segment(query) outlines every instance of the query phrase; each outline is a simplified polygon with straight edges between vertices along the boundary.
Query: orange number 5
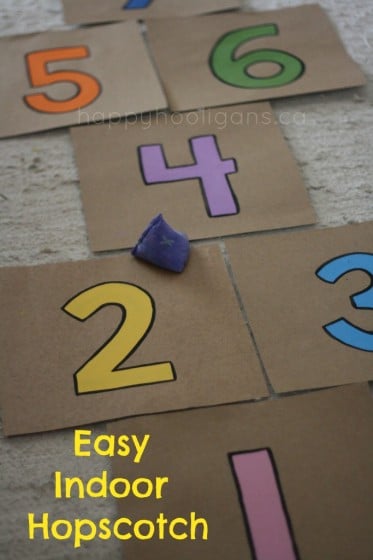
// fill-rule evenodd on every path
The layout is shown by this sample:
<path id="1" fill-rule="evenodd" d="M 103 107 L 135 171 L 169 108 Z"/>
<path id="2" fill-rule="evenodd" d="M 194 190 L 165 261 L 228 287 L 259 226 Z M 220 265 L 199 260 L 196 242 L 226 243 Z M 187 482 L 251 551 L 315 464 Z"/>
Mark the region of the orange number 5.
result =
<path id="1" fill-rule="evenodd" d="M 77 88 L 77 92 L 70 98 L 66 100 L 54 100 L 44 93 L 36 93 L 24 96 L 24 100 L 27 106 L 34 110 L 39 112 L 56 114 L 70 112 L 85 107 L 94 101 L 101 94 L 101 86 L 97 79 L 90 75 L 80 71 L 64 70 L 60 70 L 51 72 L 48 68 L 48 63 L 86 58 L 90 56 L 89 49 L 85 46 L 77 46 L 73 47 L 66 47 L 37 51 L 26 54 L 26 62 L 30 83 L 32 87 L 41 87 L 64 82 L 73 83 Z"/>

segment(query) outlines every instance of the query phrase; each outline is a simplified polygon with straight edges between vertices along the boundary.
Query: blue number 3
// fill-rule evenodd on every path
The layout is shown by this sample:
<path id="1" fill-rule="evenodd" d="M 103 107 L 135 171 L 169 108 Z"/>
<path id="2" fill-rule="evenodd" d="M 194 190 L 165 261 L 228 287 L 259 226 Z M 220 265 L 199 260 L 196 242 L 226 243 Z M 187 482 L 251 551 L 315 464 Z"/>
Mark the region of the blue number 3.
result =
<path id="1" fill-rule="evenodd" d="M 366 273 L 370 276 L 370 286 L 364 290 L 350 297 L 351 301 L 353 307 L 357 309 L 373 309 L 373 254 L 360 252 L 342 255 L 331 260 L 321 266 L 316 272 L 317 277 L 326 282 L 334 284 L 344 275 L 353 271 L 360 270 Z M 323 326 L 324 330 L 331 336 L 344 344 L 357 349 L 369 352 L 373 352 L 373 333 L 359 328 L 355 326 L 347 320 L 343 318 L 339 319 Z"/>

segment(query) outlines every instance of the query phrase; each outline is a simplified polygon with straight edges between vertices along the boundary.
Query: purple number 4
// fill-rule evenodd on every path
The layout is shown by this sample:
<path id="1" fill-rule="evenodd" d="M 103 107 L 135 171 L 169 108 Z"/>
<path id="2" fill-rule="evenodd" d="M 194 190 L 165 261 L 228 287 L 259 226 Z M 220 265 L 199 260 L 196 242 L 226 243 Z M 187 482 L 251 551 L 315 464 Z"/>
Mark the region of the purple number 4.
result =
<path id="1" fill-rule="evenodd" d="M 211 135 L 194 137 L 189 140 L 191 151 L 195 160 L 194 164 L 172 167 L 168 167 L 162 145 L 144 145 L 139 147 L 139 160 L 144 181 L 147 185 L 196 179 L 200 181 L 202 193 L 208 215 L 213 217 L 233 215 L 239 213 L 239 205 L 229 181 L 228 174 L 237 172 L 237 165 L 235 159 L 222 159 L 215 136 Z"/>

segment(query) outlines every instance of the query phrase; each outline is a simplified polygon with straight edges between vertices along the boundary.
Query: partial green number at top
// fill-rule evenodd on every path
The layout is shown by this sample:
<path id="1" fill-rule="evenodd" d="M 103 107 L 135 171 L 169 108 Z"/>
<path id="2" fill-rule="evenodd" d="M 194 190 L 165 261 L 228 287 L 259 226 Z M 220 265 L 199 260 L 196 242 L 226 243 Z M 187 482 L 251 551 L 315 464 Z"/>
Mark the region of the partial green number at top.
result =
<path id="1" fill-rule="evenodd" d="M 234 56 L 237 51 L 245 42 L 265 37 L 275 36 L 280 33 L 276 24 L 263 24 L 230 31 L 219 39 L 212 49 L 210 57 L 210 66 L 213 73 L 218 79 L 232 86 L 251 89 L 281 87 L 289 84 L 301 77 L 305 69 L 304 63 L 296 56 L 281 50 L 264 48 L 251 51 L 238 57 Z M 250 74 L 249 69 L 256 64 L 270 63 L 278 65 L 278 71 L 270 76 L 261 77 Z"/>

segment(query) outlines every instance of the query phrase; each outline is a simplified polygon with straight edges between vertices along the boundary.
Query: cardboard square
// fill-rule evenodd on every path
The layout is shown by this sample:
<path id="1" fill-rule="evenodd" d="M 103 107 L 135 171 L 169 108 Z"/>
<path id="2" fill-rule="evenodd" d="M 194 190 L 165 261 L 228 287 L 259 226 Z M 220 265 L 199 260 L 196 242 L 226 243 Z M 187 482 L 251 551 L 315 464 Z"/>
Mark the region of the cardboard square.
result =
<path id="1" fill-rule="evenodd" d="M 207 238 L 252 231 L 295 226 L 314 223 L 315 216 L 310 204 L 299 172 L 268 103 L 257 104 L 178 114 L 159 113 L 152 116 L 140 116 L 118 124 L 110 123 L 92 127 L 76 128 L 71 131 L 79 170 L 83 204 L 91 249 L 95 251 L 109 250 L 134 246 L 145 227 L 156 213 L 163 213 L 166 219 L 175 229 L 186 232 L 191 239 Z M 148 150 L 148 146 L 162 151 L 163 165 L 175 169 L 159 171 L 159 165 L 141 150 Z M 216 201 L 220 204 L 222 193 L 230 198 L 212 215 Z M 174 175 L 167 177 L 169 173 L 182 177 L 188 174 L 195 178 L 175 180 Z M 205 142 L 210 142 L 210 152 L 205 167 L 206 151 Z M 205 198 L 209 188 L 213 195 L 210 206 Z M 149 178 L 149 169 L 156 175 Z M 143 173 L 146 165 L 148 175 Z"/>
<path id="2" fill-rule="evenodd" d="M 45 431 L 121 417 L 256 398 L 268 394 L 256 353 L 245 325 L 218 246 L 213 246 L 193 248 L 188 265 L 182 274 L 171 273 L 146 264 L 128 255 L 87 261 L 29 267 L 5 268 L 0 271 L 1 285 L 1 366 L 4 431 L 8 435 Z M 100 372 L 105 369 L 105 383 L 121 373 L 114 368 L 138 368 L 132 375 L 139 384 L 122 389 L 104 391 L 90 385 L 87 392 L 77 394 L 77 372 L 96 354 L 104 362 L 96 366 Z M 104 297 L 88 294 L 92 301 L 91 315 L 85 321 L 76 319 L 77 313 L 62 310 L 71 299 L 92 287 L 115 282 L 127 286 L 132 283 L 131 293 L 120 300 L 111 287 Z M 148 381 L 149 373 L 143 373 L 138 366 L 166 363 L 168 370 L 173 369 L 173 374 L 162 381 Z M 144 306 L 149 306 L 149 296 L 139 295 L 139 288 L 151 295 L 154 312 L 148 316 L 148 323 L 144 326 Z M 118 356 L 111 345 L 110 355 L 104 359 L 100 349 L 112 338 L 119 347 Z M 88 380 L 96 379 L 97 374 L 89 372 Z M 117 305 L 109 304 L 121 301 L 122 309 Z M 129 351 L 128 360 L 122 362 Z M 129 371 L 124 375 L 127 383 Z"/>
<path id="3" fill-rule="evenodd" d="M 8 109 L 3 112 L 0 124 L 0 137 L 5 137 L 100 120 L 164 108 L 168 105 L 149 57 L 139 26 L 135 21 L 107 26 L 66 31 L 56 31 L 23 36 L 8 37 L 0 39 L 0 64 L 7 78 L 0 82 L 0 104 Z"/>
<path id="4" fill-rule="evenodd" d="M 186 19 L 148 21 L 148 33 L 154 56 L 172 110 L 187 110 L 203 107 L 230 104 L 359 86 L 365 84 L 365 78 L 358 66 L 348 56 L 334 28 L 323 10 L 317 5 L 306 5 L 265 12 L 216 15 Z M 231 34 L 239 29 L 238 35 Z"/>
<path id="5" fill-rule="evenodd" d="M 371 530 L 373 467 L 373 450 L 370 444 L 373 425 L 373 402 L 367 386 L 350 386 L 305 395 L 252 404 L 245 403 L 120 421 L 108 425 L 109 434 L 135 434 L 141 439 L 146 433 L 151 436 L 139 464 L 134 464 L 132 458 L 114 457 L 114 477 L 124 477 L 130 479 L 164 477 L 169 479 L 162 489 L 162 498 L 137 498 L 132 495 L 118 500 L 119 514 L 135 523 L 141 519 L 155 521 L 162 512 L 168 520 L 164 540 L 159 540 L 157 524 L 153 539 L 145 541 L 134 538 L 123 543 L 124 558 L 149 560 L 156 558 L 164 560 L 198 558 L 221 560 L 229 558 L 245 558 L 253 560 L 297 560 L 344 559 L 369 560 L 373 545 L 373 534 Z M 202 525 L 196 532 L 196 540 L 176 540 L 168 535 L 172 520 L 183 518 L 189 522 L 185 526 L 179 522 L 174 525 L 175 533 L 191 535 L 190 512 L 207 521 L 209 540 L 202 540 Z M 133 534 L 134 526 L 121 524 L 121 532 Z M 149 529 L 144 523 L 140 530 L 146 535 Z"/>
<path id="6" fill-rule="evenodd" d="M 121 20 L 134 19 L 139 20 L 147 18 L 184 17 L 212 12 L 217 12 L 241 7 L 241 2 L 238 0 L 187 0 L 189 1 L 181 0 L 130 0 L 126 1 L 122 0 L 88 0 L 63 0 L 64 11 L 65 15 L 65 21 L 70 24 L 80 24 L 97 23 Z"/>
<path id="7" fill-rule="evenodd" d="M 373 380 L 373 306 L 371 293 L 367 290 L 373 274 L 373 255 L 372 251 L 373 221 L 363 224 L 343 227 L 243 239 L 228 240 L 226 245 L 234 276 L 268 375 L 275 391 L 284 392 Z M 338 327 L 345 330 L 347 320 L 354 327 L 346 338 L 333 336 L 325 327 L 342 318 L 345 324 Z M 334 283 L 322 279 L 316 272 L 331 260 L 335 270 L 340 270 L 340 278 L 336 278 Z M 351 298 L 360 292 L 364 292 L 364 301 L 354 303 Z M 359 346 L 355 347 L 351 345 L 357 337 Z"/>

